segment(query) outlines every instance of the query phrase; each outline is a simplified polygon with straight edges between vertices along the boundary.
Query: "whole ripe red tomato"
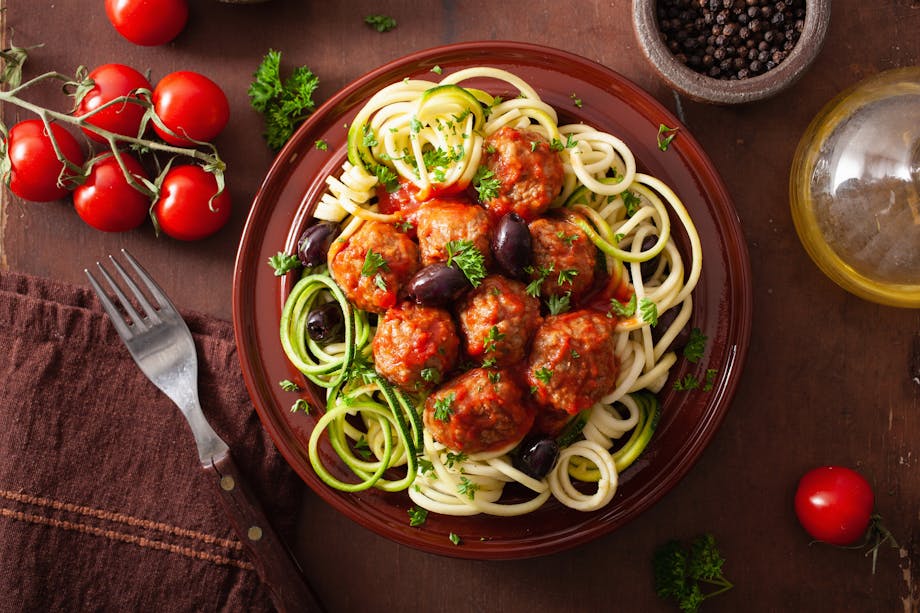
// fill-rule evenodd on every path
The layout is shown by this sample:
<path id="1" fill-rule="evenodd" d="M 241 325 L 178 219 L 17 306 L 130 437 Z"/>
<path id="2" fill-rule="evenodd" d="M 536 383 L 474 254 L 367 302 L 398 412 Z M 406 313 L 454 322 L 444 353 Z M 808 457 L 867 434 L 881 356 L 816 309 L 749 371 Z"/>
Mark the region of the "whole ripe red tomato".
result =
<path id="1" fill-rule="evenodd" d="M 105 9 L 109 20 L 120 34 L 132 43 L 144 46 L 155 46 L 164 44 L 174 39 L 185 27 L 188 17 L 188 0 L 105 0 Z"/>
<path id="2" fill-rule="evenodd" d="M 854 470 L 839 466 L 823 466 L 809 471 L 800 479 L 794 498 L 795 511 L 800 523 L 811 536 L 817 540 L 836 545 L 851 545 L 865 538 L 872 517 L 874 505 L 874 495 L 871 487 L 865 478 Z"/>
<path id="3" fill-rule="evenodd" d="M 163 232 L 173 238 L 181 240 L 197 240 L 212 235 L 226 224 L 230 216 L 231 202 L 229 193 L 226 189 L 212 201 L 210 201 L 217 191 L 217 183 L 214 175 L 196 165 L 181 165 L 170 169 L 162 182 L 160 196 L 154 206 L 153 211 Z"/>
<path id="4" fill-rule="evenodd" d="M 200 141 L 210 141 L 219 134 L 227 124 L 229 117 L 229 102 L 221 88 L 208 77 L 192 71 L 178 71 L 165 76 L 156 85 L 152 97 L 155 111 L 167 128 L 179 136 L 174 136 L 154 124 L 157 134 L 168 143 L 181 146 L 192 144 L 186 137 Z"/>
<path id="5" fill-rule="evenodd" d="M 107 232 L 121 232 L 133 229 L 141 225 L 147 216 L 150 205 L 148 197 L 130 185 L 125 175 L 114 156 L 110 155 L 95 162 L 89 176 L 85 182 L 74 190 L 73 199 L 76 212 L 82 220 L 92 227 Z M 122 151 L 121 156 L 127 170 L 139 180 L 148 178 L 146 171 L 136 157 Z"/>
<path id="6" fill-rule="evenodd" d="M 89 73 L 88 77 L 94 81 L 94 86 L 80 101 L 73 114 L 80 116 L 92 111 L 119 97 L 127 96 L 137 89 L 151 89 L 151 85 L 146 77 L 135 69 L 125 65 L 112 63 L 101 65 Z M 125 136 L 137 136 L 145 110 L 143 106 L 129 102 L 123 102 L 107 107 L 86 118 L 87 122 L 97 127 Z M 104 138 L 90 130 L 84 129 L 85 133 L 91 138 L 99 142 L 105 142 Z"/>
<path id="7" fill-rule="evenodd" d="M 10 189 L 17 195 L 26 200 L 37 202 L 53 201 L 64 197 L 69 191 L 67 186 L 58 182 L 61 178 L 73 174 L 65 170 L 65 165 L 57 157 L 51 140 L 43 122 L 37 118 L 23 121 L 13 126 L 7 138 L 7 148 L 11 166 L 10 173 Z M 51 131 L 64 157 L 75 165 L 82 165 L 84 161 L 84 154 L 77 140 L 64 128 L 56 124 L 51 124 Z"/>

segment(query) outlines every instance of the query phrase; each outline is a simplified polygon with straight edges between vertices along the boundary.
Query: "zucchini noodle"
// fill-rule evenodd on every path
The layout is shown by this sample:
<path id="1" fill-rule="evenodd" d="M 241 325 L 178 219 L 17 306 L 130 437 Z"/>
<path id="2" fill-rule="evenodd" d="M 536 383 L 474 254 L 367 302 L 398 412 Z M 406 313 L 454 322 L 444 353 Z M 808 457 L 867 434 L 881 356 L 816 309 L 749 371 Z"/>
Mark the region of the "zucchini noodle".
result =
<path id="1" fill-rule="evenodd" d="M 559 436 L 561 453 L 544 479 L 531 477 L 515 467 L 515 448 L 468 456 L 449 450 L 424 429 L 420 415 L 426 396 L 397 390 L 374 372 L 371 345 L 377 320 L 350 304 L 325 267 L 305 271 L 287 298 L 281 316 L 281 343 L 292 364 L 326 393 L 325 406 L 309 438 L 308 455 L 319 477 L 331 487 L 353 492 L 375 487 L 387 491 L 406 491 L 413 504 L 439 514 L 512 516 L 533 512 L 551 499 L 573 509 L 592 512 L 614 500 L 620 473 L 636 462 L 652 437 L 662 412 L 655 394 L 663 388 L 678 357 L 669 347 L 693 315 L 692 295 L 702 269 L 702 246 L 689 214 L 677 195 L 658 178 L 639 172 L 632 150 L 619 137 L 585 124 L 559 125 L 556 109 L 541 100 L 535 89 L 514 74 L 488 66 L 457 71 L 438 81 L 409 79 L 384 87 L 361 108 L 348 130 L 347 159 L 337 176 L 330 176 L 313 214 L 318 219 L 342 223 L 341 240 L 349 238 L 365 221 L 401 222 L 401 213 L 379 212 L 378 197 L 398 180 L 417 191 L 419 202 L 434 193 L 462 191 L 474 183 L 481 164 L 485 139 L 506 126 L 537 132 L 546 138 L 560 157 L 564 171 L 563 187 L 550 206 L 563 218 L 583 229 L 605 260 L 614 300 L 616 358 L 619 368 L 614 389 L 569 424 L 569 432 Z M 344 342 L 321 345 L 308 337 L 305 322 L 312 309 L 329 302 L 338 303 L 344 323 Z M 690 242 L 687 261 L 674 241 L 673 219 Z M 651 333 L 657 317 L 671 309 L 676 315 L 656 339 Z M 473 79 L 498 81 L 497 95 L 462 84 Z M 319 447 L 323 437 L 333 446 L 335 467 Z"/>

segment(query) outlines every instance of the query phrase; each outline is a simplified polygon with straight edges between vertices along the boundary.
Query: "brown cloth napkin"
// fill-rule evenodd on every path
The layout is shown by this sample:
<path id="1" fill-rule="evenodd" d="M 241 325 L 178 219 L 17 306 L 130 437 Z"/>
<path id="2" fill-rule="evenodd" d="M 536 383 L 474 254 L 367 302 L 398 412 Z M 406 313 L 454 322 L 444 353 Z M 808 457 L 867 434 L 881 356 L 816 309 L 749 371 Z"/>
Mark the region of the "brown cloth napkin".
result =
<path id="1" fill-rule="evenodd" d="M 193 436 L 179 411 L 138 369 L 90 289 L 0 271 L 0 611 L 272 611 L 268 595 L 229 524 L 210 483 L 200 474 Z M 291 543 L 302 484 L 276 451 L 252 407 L 242 379 L 230 323 L 194 314 L 185 314 L 198 348 L 200 397 L 205 414 L 229 446 L 282 540 Z"/>

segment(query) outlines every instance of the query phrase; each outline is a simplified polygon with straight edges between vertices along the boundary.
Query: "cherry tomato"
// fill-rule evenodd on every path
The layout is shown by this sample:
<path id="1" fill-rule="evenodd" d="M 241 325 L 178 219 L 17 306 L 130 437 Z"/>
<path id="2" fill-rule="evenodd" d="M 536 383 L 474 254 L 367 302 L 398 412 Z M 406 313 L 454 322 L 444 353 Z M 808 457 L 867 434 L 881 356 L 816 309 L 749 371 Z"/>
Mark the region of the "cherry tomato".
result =
<path id="1" fill-rule="evenodd" d="M 76 211 L 83 221 L 96 229 L 108 232 L 121 232 L 133 229 L 141 225 L 147 216 L 150 204 L 148 197 L 130 185 L 115 157 L 110 155 L 94 163 L 89 176 L 85 182 L 74 190 L 73 199 Z M 148 178 L 146 171 L 136 157 L 122 151 L 121 156 L 126 168 L 137 178 Z"/>
<path id="2" fill-rule="evenodd" d="M 218 190 L 215 176 L 196 165 L 180 165 L 169 170 L 162 183 L 160 196 L 154 206 L 153 211 L 163 232 L 169 236 L 181 240 L 198 240 L 213 234 L 226 224 L 230 215 L 231 203 L 229 193 L 226 189 L 209 204 L 210 200 Z"/>
<path id="3" fill-rule="evenodd" d="M 871 521 L 874 505 L 874 495 L 870 485 L 864 477 L 854 470 L 839 466 L 825 466 L 810 470 L 800 479 L 794 498 L 795 511 L 801 525 L 816 540 L 836 545 L 851 545 L 863 539 Z"/>
<path id="4" fill-rule="evenodd" d="M 163 77 L 156 86 L 152 96 L 155 112 L 167 127 L 179 137 L 173 136 L 154 124 L 157 134 L 168 143 L 181 146 L 192 144 L 186 137 L 200 141 L 209 141 L 216 137 L 227 124 L 229 117 L 229 103 L 225 94 L 215 82 L 201 74 L 190 71 L 178 71 Z"/>
<path id="5" fill-rule="evenodd" d="M 132 43 L 144 46 L 155 46 L 164 44 L 174 39 L 185 27 L 188 17 L 188 0 L 105 0 L 105 9 L 109 20 L 120 34 Z"/>
<path id="6" fill-rule="evenodd" d="M 57 157 L 51 140 L 42 121 L 37 118 L 18 123 L 10 130 L 7 140 L 7 148 L 11 166 L 10 173 L 10 189 L 17 195 L 26 200 L 37 202 L 53 201 L 64 197 L 69 191 L 67 186 L 58 182 L 62 176 L 66 177 L 73 174 L 65 170 L 65 165 Z M 84 154 L 77 140 L 64 128 L 56 124 L 51 124 L 51 130 L 64 157 L 75 165 L 82 165 L 84 161 Z"/>
<path id="7" fill-rule="evenodd" d="M 145 76 L 133 68 L 120 64 L 105 64 L 96 68 L 87 76 L 95 82 L 93 88 L 82 98 L 74 112 L 77 117 L 94 110 L 119 97 L 127 96 L 137 89 L 151 89 L 151 85 Z M 124 136 L 137 136 L 145 110 L 143 106 L 129 102 L 114 104 L 88 117 L 86 121 L 95 126 Z M 105 139 L 90 130 L 84 129 L 85 133 L 91 138 L 99 142 L 105 142 Z"/>

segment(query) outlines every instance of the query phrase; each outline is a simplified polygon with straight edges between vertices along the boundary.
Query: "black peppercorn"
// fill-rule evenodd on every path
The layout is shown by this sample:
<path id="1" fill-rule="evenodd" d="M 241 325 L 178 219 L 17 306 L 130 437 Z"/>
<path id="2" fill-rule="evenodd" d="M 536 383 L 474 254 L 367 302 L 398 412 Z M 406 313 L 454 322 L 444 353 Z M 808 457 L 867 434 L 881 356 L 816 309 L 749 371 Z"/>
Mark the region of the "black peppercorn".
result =
<path id="1" fill-rule="evenodd" d="M 805 18 L 805 0 L 658 0 L 656 11 L 662 39 L 675 58 L 694 70 L 714 78 L 730 80 L 750 78 L 774 68 L 787 58 L 804 28 Z"/>

